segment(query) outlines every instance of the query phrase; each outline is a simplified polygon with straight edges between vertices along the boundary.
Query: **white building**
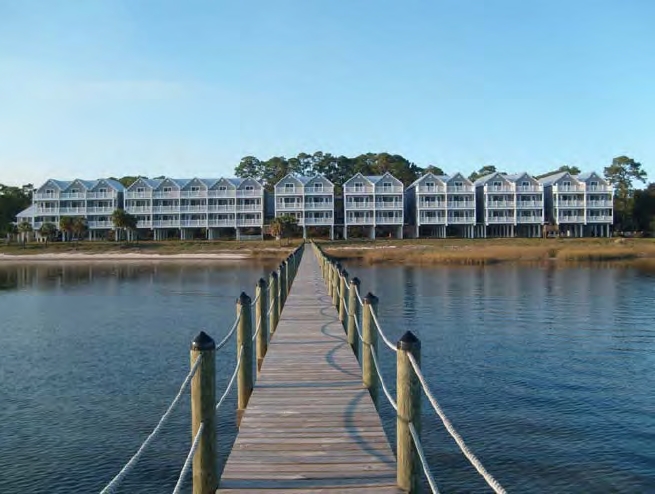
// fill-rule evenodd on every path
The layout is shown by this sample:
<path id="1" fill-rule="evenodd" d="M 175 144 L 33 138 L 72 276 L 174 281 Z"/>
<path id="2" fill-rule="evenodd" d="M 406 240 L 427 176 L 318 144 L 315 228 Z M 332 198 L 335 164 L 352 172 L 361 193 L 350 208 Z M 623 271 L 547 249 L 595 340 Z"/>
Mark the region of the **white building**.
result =
<path id="1" fill-rule="evenodd" d="M 34 193 L 32 206 L 18 215 L 19 220 L 30 221 L 36 231 L 46 222 L 52 223 L 59 229 L 61 217 L 86 217 L 90 239 L 97 239 L 103 237 L 113 228 L 112 213 L 123 206 L 124 186 L 117 181 L 111 179 L 85 180 L 77 179 L 70 181 L 65 181 L 50 179 L 37 189 Z"/>
<path id="2" fill-rule="evenodd" d="M 201 228 L 206 234 L 206 238 L 211 240 L 234 234 L 238 240 L 254 238 L 262 238 L 264 219 L 264 188 L 258 181 L 249 178 L 191 179 L 147 179 L 139 178 L 125 191 L 125 210 L 138 218 L 137 230 L 152 230 L 155 241 L 168 238 L 172 230 L 178 230 L 181 240 L 192 239 Z"/>
<path id="3" fill-rule="evenodd" d="M 560 172 L 539 179 L 543 186 L 548 222 L 559 226 L 560 234 L 576 237 L 589 236 L 600 236 L 607 237 L 611 236 L 611 226 L 613 222 L 613 192 L 611 186 L 601 176 L 594 172 L 585 173 L 575 176 L 567 172 Z"/>
<path id="4" fill-rule="evenodd" d="M 484 227 L 479 230 L 482 237 L 513 237 L 517 236 L 536 237 L 541 237 L 544 220 L 543 186 L 535 179 L 526 173 L 507 175 L 496 172 L 480 178 L 475 182 L 477 198 L 477 209 L 479 222 Z"/>
<path id="5" fill-rule="evenodd" d="M 322 175 L 316 175 L 312 177 L 305 177 L 288 174 L 275 185 L 275 216 L 290 215 L 296 218 L 298 226 L 302 227 L 303 238 L 307 238 L 308 230 L 324 227 L 329 229 L 330 238 L 334 240 L 334 184 Z"/>
<path id="6" fill-rule="evenodd" d="M 377 176 L 365 176 L 360 173 L 356 174 L 344 183 L 344 238 L 348 239 L 348 228 L 355 226 L 367 228 L 371 239 L 376 239 L 376 233 L 389 234 L 395 233 L 396 238 L 403 238 L 404 210 L 404 203 L 403 199 L 404 189 L 402 182 L 388 172 L 383 175 Z"/>

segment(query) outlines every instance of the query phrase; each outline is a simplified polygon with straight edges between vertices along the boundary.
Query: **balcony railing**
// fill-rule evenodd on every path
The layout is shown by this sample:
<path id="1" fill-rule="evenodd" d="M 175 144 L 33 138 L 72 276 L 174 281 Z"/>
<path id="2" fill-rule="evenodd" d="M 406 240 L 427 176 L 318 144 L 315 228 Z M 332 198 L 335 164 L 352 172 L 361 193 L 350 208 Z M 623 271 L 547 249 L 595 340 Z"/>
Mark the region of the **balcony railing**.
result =
<path id="1" fill-rule="evenodd" d="M 87 226 L 91 229 L 99 229 L 114 228 L 114 225 L 112 221 L 90 221 Z"/>
<path id="2" fill-rule="evenodd" d="M 302 189 L 300 188 L 290 188 L 280 187 L 275 189 L 275 194 L 276 196 L 287 195 L 296 195 L 301 196 L 302 194 Z"/>
<path id="3" fill-rule="evenodd" d="M 86 207 L 87 214 L 111 214 L 115 211 L 115 207 L 88 207 L 87 209 Z"/>
<path id="4" fill-rule="evenodd" d="M 208 206 L 206 205 L 182 205 L 178 207 L 179 212 L 184 213 L 193 213 L 195 212 L 200 213 L 204 213 L 208 212 Z"/>
<path id="5" fill-rule="evenodd" d="M 334 222 L 334 218 L 332 217 L 308 217 L 304 219 L 304 225 L 332 225 Z"/>
<path id="6" fill-rule="evenodd" d="M 343 191 L 347 194 L 373 194 L 374 190 L 374 186 L 366 186 L 358 187 L 350 186 L 346 186 Z"/>
<path id="7" fill-rule="evenodd" d="M 282 202 L 283 203 L 276 203 L 276 209 L 281 210 L 302 210 L 303 208 L 303 203 L 301 202 L 286 203 Z"/>
<path id="8" fill-rule="evenodd" d="M 311 187 L 309 188 L 305 188 L 304 190 L 304 194 L 307 195 L 332 195 L 334 191 L 333 187 L 325 187 L 322 189 L 315 189 Z"/>
<path id="9" fill-rule="evenodd" d="M 234 219 L 209 219 L 208 222 L 208 227 L 230 227 L 234 228 L 236 225 L 236 220 Z"/>
<path id="10" fill-rule="evenodd" d="M 234 189 L 227 189 L 223 190 L 217 189 L 207 190 L 207 197 L 212 198 L 221 198 L 225 197 L 232 198 L 236 197 L 236 190 Z"/>
<path id="11" fill-rule="evenodd" d="M 487 201 L 486 203 L 486 207 L 490 209 L 497 208 L 514 208 L 516 202 L 512 201 Z"/>
<path id="12" fill-rule="evenodd" d="M 152 228 L 153 224 L 152 220 L 138 220 L 137 227 L 138 228 Z"/>
<path id="13" fill-rule="evenodd" d="M 417 192 L 421 194 L 426 193 L 445 193 L 446 191 L 446 186 L 436 186 L 430 187 L 422 185 L 417 186 Z"/>
<path id="14" fill-rule="evenodd" d="M 486 192 L 488 193 L 493 192 L 504 192 L 513 193 L 514 191 L 514 187 L 510 185 L 507 185 L 495 186 L 487 184 L 486 188 Z"/>
<path id="15" fill-rule="evenodd" d="M 365 224 L 370 225 L 374 224 L 374 220 L 373 216 L 367 216 L 363 217 L 349 217 L 346 219 L 346 223 L 349 224 Z"/>
<path id="16" fill-rule="evenodd" d="M 237 218 L 237 226 L 262 226 L 264 221 L 260 218 Z"/>
<path id="17" fill-rule="evenodd" d="M 543 208 L 543 201 L 517 201 L 516 204 L 517 209 L 542 208 Z"/>
<path id="18" fill-rule="evenodd" d="M 181 227 L 192 228 L 196 228 L 207 227 L 207 220 L 205 219 L 186 219 L 180 221 L 180 225 Z"/>
<path id="19" fill-rule="evenodd" d="M 152 213 L 153 208 L 150 206 L 131 206 L 127 205 L 125 209 L 128 213 L 133 214 L 144 213 L 148 213 L 148 214 Z"/>
<path id="20" fill-rule="evenodd" d="M 588 192 L 612 192 L 612 187 L 608 185 L 597 185 L 593 186 L 591 185 L 587 185 L 586 190 Z"/>
<path id="21" fill-rule="evenodd" d="M 589 207 L 594 207 L 609 208 L 613 207 L 613 204 L 611 200 L 588 200 L 586 204 L 588 208 Z"/>
<path id="22" fill-rule="evenodd" d="M 181 224 L 180 220 L 154 220 L 152 223 L 154 228 L 179 228 Z"/>
<path id="23" fill-rule="evenodd" d="M 473 201 L 449 201 L 447 204 L 448 209 L 470 209 L 475 208 L 475 202 Z"/>
<path id="24" fill-rule="evenodd" d="M 418 206 L 419 209 L 442 209 L 446 208 L 446 202 L 444 201 L 419 201 Z"/>
<path id="25" fill-rule="evenodd" d="M 207 212 L 213 213 L 214 212 L 236 212 L 236 205 L 223 205 L 211 204 L 207 206 Z"/>
<path id="26" fill-rule="evenodd" d="M 401 186 L 391 186 L 387 187 L 381 186 L 377 186 L 375 190 L 376 195 L 377 194 L 394 194 L 403 193 L 403 189 L 405 189 Z"/>
<path id="27" fill-rule="evenodd" d="M 534 224 L 539 224 L 544 222 L 544 221 L 543 217 L 539 216 L 524 216 L 518 215 L 517 218 L 517 223 L 522 224 L 527 224 L 525 223 Z"/>
<path id="28" fill-rule="evenodd" d="M 420 215 L 419 220 L 421 224 L 445 224 L 446 222 L 446 216 L 444 215 Z"/>
<path id="29" fill-rule="evenodd" d="M 85 215 L 87 211 L 88 210 L 84 207 L 73 208 L 67 207 L 69 208 L 63 208 L 63 207 L 59 209 L 59 214 L 62 215 Z"/>
<path id="30" fill-rule="evenodd" d="M 543 190 L 543 186 L 539 185 L 531 185 L 527 186 L 519 185 L 521 186 L 516 186 L 516 192 L 542 192 Z"/>
<path id="31" fill-rule="evenodd" d="M 158 199 L 176 199 L 180 197 L 180 191 L 174 190 L 172 191 L 154 191 L 153 194 L 153 198 Z"/>
<path id="32" fill-rule="evenodd" d="M 153 213 L 179 213 L 180 211 L 180 207 L 179 205 L 177 206 L 154 206 L 152 209 Z"/>
<path id="33" fill-rule="evenodd" d="M 376 224 L 384 225 L 385 224 L 402 224 L 403 222 L 403 217 L 401 216 L 376 216 L 375 221 Z"/>
<path id="34" fill-rule="evenodd" d="M 450 224 L 475 224 L 475 218 L 472 214 L 471 216 L 460 217 L 450 216 L 447 219 L 447 223 Z"/>
<path id="35" fill-rule="evenodd" d="M 53 194 L 39 193 L 35 193 L 34 196 L 34 200 L 40 200 L 49 201 L 47 200 L 54 201 L 59 201 L 59 193 Z"/>
<path id="36" fill-rule="evenodd" d="M 449 185 L 451 186 L 447 186 L 447 193 L 463 192 L 474 193 L 476 188 L 472 185 L 465 185 L 459 186 Z"/>
<path id="37" fill-rule="evenodd" d="M 180 192 L 180 197 L 183 198 L 204 198 L 208 197 L 208 191 L 206 190 L 191 191 L 189 190 L 184 190 Z"/>
<path id="38" fill-rule="evenodd" d="M 370 201 L 362 202 L 348 201 L 350 202 L 346 202 L 346 209 L 365 209 L 370 210 L 374 209 L 373 206 L 374 203 Z"/>
<path id="39" fill-rule="evenodd" d="M 585 187 L 584 183 L 579 185 L 557 185 L 553 186 L 553 190 L 559 192 L 583 192 L 585 191 Z"/>
<path id="40" fill-rule="evenodd" d="M 379 210 L 396 209 L 403 209 L 403 203 L 401 202 L 376 202 L 375 205 L 375 209 Z"/>
<path id="41" fill-rule="evenodd" d="M 506 215 L 507 216 L 491 216 L 486 218 L 486 222 L 489 224 L 513 224 L 515 220 L 514 216 L 510 216 Z"/>
<path id="42" fill-rule="evenodd" d="M 263 208 L 261 204 L 237 204 L 237 211 L 262 211 Z"/>
<path id="43" fill-rule="evenodd" d="M 585 216 L 581 214 L 582 215 L 560 215 L 557 217 L 559 223 L 584 223 L 585 221 Z"/>
<path id="44" fill-rule="evenodd" d="M 86 198 L 91 200 L 94 199 L 115 199 L 119 193 L 115 192 L 88 192 L 86 196 Z"/>
<path id="45" fill-rule="evenodd" d="M 126 192 L 125 194 L 125 198 L 126 200 L 131 199 L 150 199 L 154 196 L 152 191 L 136 192 L 131 191 L 133 192 Z"/>
<path id="46" fill-rule="evenodd" d="M 240 198 L 249 197 L 263 197 L 263 189 L 255 189 L 251 190 L 237 190 L 236 193 L 236 197 Z"/>
<path id="47" fill-rule="evenodd" d="M 612 222 L 613 220 L 613 216 L 609 215 L 588 215 L 587 218 L 587 223 Z"/>
<path id="48" fill-rule="evenodd" d="M 570 207 L 583 208 L 585 203 L 583 200 L 557 200 L 555 204 L 557 208 L 558 207 Z"/>
<path id="49" fill-rule="evenodd" d="M 67 192 L 62 192 L 59 196 L 60 200 L 82 200 L 86 199 L 86 192 L 73 193 Z"/>
<path id="50" fill-rule="evenodd" d="M 310 210 L 330 210 L 334 209 L 334 203 L 332 202 L 306 202 L 304 208 Z"/>

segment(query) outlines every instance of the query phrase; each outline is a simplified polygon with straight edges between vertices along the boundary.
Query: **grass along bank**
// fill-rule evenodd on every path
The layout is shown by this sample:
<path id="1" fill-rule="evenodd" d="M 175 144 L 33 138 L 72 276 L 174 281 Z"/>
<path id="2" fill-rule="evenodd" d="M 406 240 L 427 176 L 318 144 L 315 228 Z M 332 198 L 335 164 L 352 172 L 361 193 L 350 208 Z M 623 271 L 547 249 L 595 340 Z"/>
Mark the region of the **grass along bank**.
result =
<path id="1" fill-rule="evenodd" d="M 443 264 L 468 265 L 481 265 L 514 262 L 559 262 L 563 263 L 598 262 L 628 262 L 655 265 L 655 239 L 591 238 L 557 239 L 502 238 L 504 239 L 437 239 L 319 242 L 328 254 L 340 259 L 358 260 L 368 264 L 378 264 L 382 263 L 416 265 Z"/>
<path id="2" fill-rule="evenodd" d="M 292 239 L 287 243 L 286 239 L 281 246 L 279 242 L 274 240 L 262 241 L 184 241 L 174 240 L 157 242 L 149 241 L 124 243 L 120 242 L 95 241 L 65 242 L 55 242 L 47 244 L 34 242 L 26 244 L 25 248 L 20 244 L 0 245 L 0 258 L 10 259 L 16 257 L 23 259 L 31 256 L 35 258 L 48 257 L 74 258 L 78 256 L 95 256 L 99 258 L 108 257 L 116 258 L 122 256 L 128 257 L 186 256 L 196 256 L 201 255 L 223 257 L 263 259 L 282 259 L 296 246 L 303 241 L 296 239 Z"/>

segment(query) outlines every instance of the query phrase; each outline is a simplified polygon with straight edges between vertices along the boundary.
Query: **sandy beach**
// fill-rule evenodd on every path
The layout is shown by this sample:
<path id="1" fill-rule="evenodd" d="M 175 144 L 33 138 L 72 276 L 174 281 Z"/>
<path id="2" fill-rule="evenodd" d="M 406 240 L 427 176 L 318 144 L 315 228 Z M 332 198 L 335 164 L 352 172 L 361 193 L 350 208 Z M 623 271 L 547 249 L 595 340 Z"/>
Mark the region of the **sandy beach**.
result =
<path id="1" fill-rule="evenodd" d="M 23 262 L 21 263 L 36 261 L 66 261 L 77 262 L 82 261 L 86 262 L 91 261 L 226 261 L 245 260 L 253 258 L 249 253 L 239 252 L 234 252 L 212 253 L 197 253 L 167 254 L 106 252 L 94 254 L 86 253 L 46 253 L 17 255 L 0 253 L 0 262 Z"/>

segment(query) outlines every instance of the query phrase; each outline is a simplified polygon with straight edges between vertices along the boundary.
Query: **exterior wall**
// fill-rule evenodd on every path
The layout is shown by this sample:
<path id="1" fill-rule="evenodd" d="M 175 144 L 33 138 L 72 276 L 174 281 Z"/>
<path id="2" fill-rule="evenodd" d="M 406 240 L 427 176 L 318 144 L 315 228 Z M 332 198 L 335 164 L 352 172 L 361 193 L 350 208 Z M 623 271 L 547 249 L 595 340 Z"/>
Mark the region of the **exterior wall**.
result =
<path id="1" fill-rule="evenodd" d="M 375 182 L 359 173 L 347 181 L 344 185 L 344 226 L 391 226 L 402 227 L 404 220 L 404 188 L 401 182 L 388 173 L 381 177 L 377 177 Z"/>
<path id="2" fill-rule="evenodd" d="M 330 181 L 321 176 L 309 177 L 297 177 L 288 175 L 275 185 L 275 216 L 287 214 L 294 216 L 301 227 L 318 227 L 322 226 L 333 227 L 335 222 L 334 213 L 335 209 L 334 186 Z"/>

